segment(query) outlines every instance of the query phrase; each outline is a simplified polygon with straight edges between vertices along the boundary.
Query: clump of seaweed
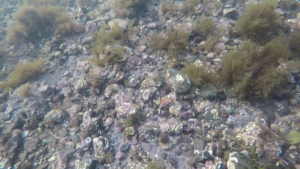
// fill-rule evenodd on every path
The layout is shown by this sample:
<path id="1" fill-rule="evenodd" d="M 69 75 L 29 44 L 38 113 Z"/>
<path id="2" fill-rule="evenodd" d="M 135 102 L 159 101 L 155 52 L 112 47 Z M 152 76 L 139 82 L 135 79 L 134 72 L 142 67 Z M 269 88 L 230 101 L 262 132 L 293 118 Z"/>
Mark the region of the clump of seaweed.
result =
<path id="1" fill-rule="evenodd" d="M 47 28 L 53 29 L 55 34 L 65 35 L 69 33 L 71 29 L 71 21 L 66 13 L 62 12 L 61 8 L 54 6 L 43 6 L 39 7 L 29 6 L 24 6 L 18 10 L 18 12 L 14 14 L 14 19 L 16 20 L 15 24 L 9 26 L 6 39 L 10 43 L 18 45 L 18 44 L 29 41 L 35 41 L 41 38 L 42 34 L 46 32 Z"/>
<path id="2" fill-rule="evenodd" d="M 172 1 L 169 1 L 162 3 L 161 8 L 161 12 L 162 14 L 166 14 L 175 15 L 177 10 L 178 10 L 178 6 L 173 2 Z"/>
<path id="3" fill-rule="evenodd" d="M 290 33 L 289 36 L 288 40 L 290 49 L 293 51 L 298 52 L 300 52 L 300 30 L 296 30 L 296 31 Z"/>
<path id="4" fill-rule="evenodd" d="M 0 91 L 6 88 L 14 89 L 18 87 L 22 84 L 26 82 L 32 78 L 43 72 L 44 66 L 44 62 L 45 64 L 46 60 L 41 58 L 32 62 L 18 63 L 15 68 L 15 69 L 8 77 L 8 78 L 0 82 Z"/>
<path id="5" fill-rule="evenodd" d="M 54 5 L 59 2 L 56 0 L 22 0 L 23 4 L 26 5 L 43 6 L 41 5 Z"/>
<path id="6" fill-rule="evenodd" d="M 239 33 L 245 38 L 250 39 L 253 41 L 261 43 L 265 43 L 270 41 L 274 35 L 278 34 L 280 29 L 281 24 L 279 15 L 275 13 L 276 6 L 277 2 L 276 0 L 265 0 L 260 3 L 254 4 L 247 7 L 246 7 L 245 11 L 236 22 L 236 27 Z"/>
<path id="7" fill-rule="evenodd" d="M 28 83 L 21 85 L 17 90 L 18 95 L 22 96 L 20 97 L 26 98 L 32 95 L 32 93 L 30 91 L 31 86 L 30 83 Z"/>
<path id="8" fill-rule="evenodd" d="M 189 15 L 193 15 L 195 12 L 195 7 L 201 2 L 198 0 L 185 0 L 182 6 L 182 11 L 187 14 Z"/>
<path id="9" fill-rule="evenodd" d="M 198 36 L 205 37 L 205 38 L 209 35 L 213 34 L 214 32 L 214 20 L 211 18 L 202 17 L 198 17 L 196 22 L 193 25 L 193 32 L 195 32 Z"/>
<path id="10" fill-rule="evenodd" d="M 134 32 L 134 29 L 132 28 L 132 24 L 133 23 L 129 24 L 127 31 L 126 31 L 119 26 L 117 22 L 114 22 L 110 29 L 108 31 L 108 25 L 102 25 L 102 26 L 101 30 L 97 33 L 97 37 L 95 42 L 92 45 L 92 50 L 94 57 L 90 59 L 91 60 L 89 61 L 98 66 L 106 66 L 107 64 L 111 64 L 117 62 L 121 62 L 125 60 L 126 59 L 125 54 L 126 50 L 124 47 L 116 45 L 115 44 L 116 41 L 122 41 L 122 43 L 128 43 L 130 40 Z"/>
<path id="11" fill-rule="evenodd" d="M 154 50 L 163 50 L 167 51 L 168 50 L 170 45 L 172 44 L 180 51 L 185 49 L 189 37 L 189 33 L 182 28 L 176 28 L 171 29 L 171 28 L 167 30 L 166 35 L 160 34 L 156 32 L 153 33 L 150 38 L 151 40 L 149 46 Z"/>
<path id="12" fill-rule="evenodd" d="M 197 65 L 193 63 L 192 64 L 188 64 L 185 68 L 180 71 L 185 74 L 186 74 L 194 85 L 198 87 L 201 87 L 207 84 L 214 85 L 218 83 L 219 79 L 219 77 L 216 71 L 211 67 L 206 67 L 201 65 Z"/>
<path id="13" fill-rule="evenodd" d="M 280 84 L 286 80 L 287 75 L 287 71 L 279 66 L 290 57 L 290 52 L 287 45 L 283 44 L 277 40 L 273 42 L 268 42 L 265 46 L 261 47 L 251 42 L 245 42 L 240 49 L 235 50 L 237 51 L 232 51 L 225 55 L 222 60 L 223 67 L 221 73 L 223 82 L 229 86 L 234 88 L 237 92 L 239 98 L 252 97 L 266 98 L 272 93 L 276 90 L 281 89 Z"/>
<path id="14" fill-rule="evenodd" d="M 139 12 L 144 11 L 146 10 L 147 2 L 146 0 L 114 0 L 113 5 L 113 7 L 114 11 L 119 18 L 131 18 L 137 15 Z"/>
<path id="15" fill-rule="evenodd" d="M 154 50 L 162 50 L 168 53 L 168 60 L 170 61 L 172 61 L 167 64 L 171 63 L 176 62 L 177 58 L 177 53 L 180 53 L 184 51 L 186 47 L 188 39 L 190 35 L 189 33 L 182 28 L 173 28 L 168 29 L 165 35 L 161 33 L 154 32 L 151 36 L 150 38 L 151 40 L 149 44 L 150 48 Z"/>
<path id="16" fill-rule="evenodd" d="M 164 160 L 163 159 L 159 159 L 156 161 L 153 159 L 152 161 L 148 162 L 146 169 L 163 169 L 164 165 Z"/>

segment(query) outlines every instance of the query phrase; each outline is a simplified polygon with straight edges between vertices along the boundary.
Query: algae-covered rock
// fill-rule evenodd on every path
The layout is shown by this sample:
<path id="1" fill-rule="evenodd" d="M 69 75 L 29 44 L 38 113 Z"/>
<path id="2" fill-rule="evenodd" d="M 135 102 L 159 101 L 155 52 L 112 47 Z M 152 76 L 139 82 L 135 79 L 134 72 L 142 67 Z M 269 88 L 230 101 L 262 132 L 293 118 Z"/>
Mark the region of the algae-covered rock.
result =
<path id="1" fill-rule="evenodd" d="M 289 133 L 284 136 L 284 138 L 290 142 L 291 144 L 295 144 L 300 143 L 300 133 L 299 132 L 295 130 L 291 130 Z"/>

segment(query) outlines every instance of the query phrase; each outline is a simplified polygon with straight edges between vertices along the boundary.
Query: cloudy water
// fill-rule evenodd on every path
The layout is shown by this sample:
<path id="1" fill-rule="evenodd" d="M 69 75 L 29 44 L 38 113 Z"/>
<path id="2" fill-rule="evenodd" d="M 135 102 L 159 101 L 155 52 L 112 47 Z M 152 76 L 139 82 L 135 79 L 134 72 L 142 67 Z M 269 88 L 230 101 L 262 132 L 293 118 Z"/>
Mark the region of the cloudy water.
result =
<path id="1" fill-rule="evenodd" d="M 300 4 L 297 0 L 0 0 L 0 169 L 213 169 L 300 169 Z"/>

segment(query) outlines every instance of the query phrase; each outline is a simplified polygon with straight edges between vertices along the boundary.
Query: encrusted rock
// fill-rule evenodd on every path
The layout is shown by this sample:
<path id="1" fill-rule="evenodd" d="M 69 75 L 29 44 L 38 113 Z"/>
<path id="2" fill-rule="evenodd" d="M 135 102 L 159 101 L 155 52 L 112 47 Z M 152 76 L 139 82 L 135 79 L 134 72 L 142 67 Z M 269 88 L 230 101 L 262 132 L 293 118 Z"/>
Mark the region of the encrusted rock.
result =
<path id="1" fill-rule="evenodd" d="M 190 90 L 191 86 L 191 83 L 187 76 L 174 69 L 170 68 L 172 69 L 168 69 L 166 73 L 166 82 L 170 88 L 172 88 L 177 93 L 185 93 Z"/>

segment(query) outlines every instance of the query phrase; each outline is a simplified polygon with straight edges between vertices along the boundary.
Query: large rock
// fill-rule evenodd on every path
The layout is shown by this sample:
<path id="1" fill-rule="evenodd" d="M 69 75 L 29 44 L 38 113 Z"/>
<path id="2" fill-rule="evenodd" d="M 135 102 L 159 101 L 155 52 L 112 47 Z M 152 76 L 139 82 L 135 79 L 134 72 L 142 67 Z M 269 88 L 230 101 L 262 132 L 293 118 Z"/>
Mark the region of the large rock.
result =
<path id="1" fill-rule="evenodd" d="M 191 83 L 187 76 L 185 75 L 184 75 L 177 70 L 171 68 L 167 70 L 166 75 L 166 82 L 170 88 L 171 88 L 176 91 L 175 92 L 180 94 L 188 92 L 191 88 Z"/>

